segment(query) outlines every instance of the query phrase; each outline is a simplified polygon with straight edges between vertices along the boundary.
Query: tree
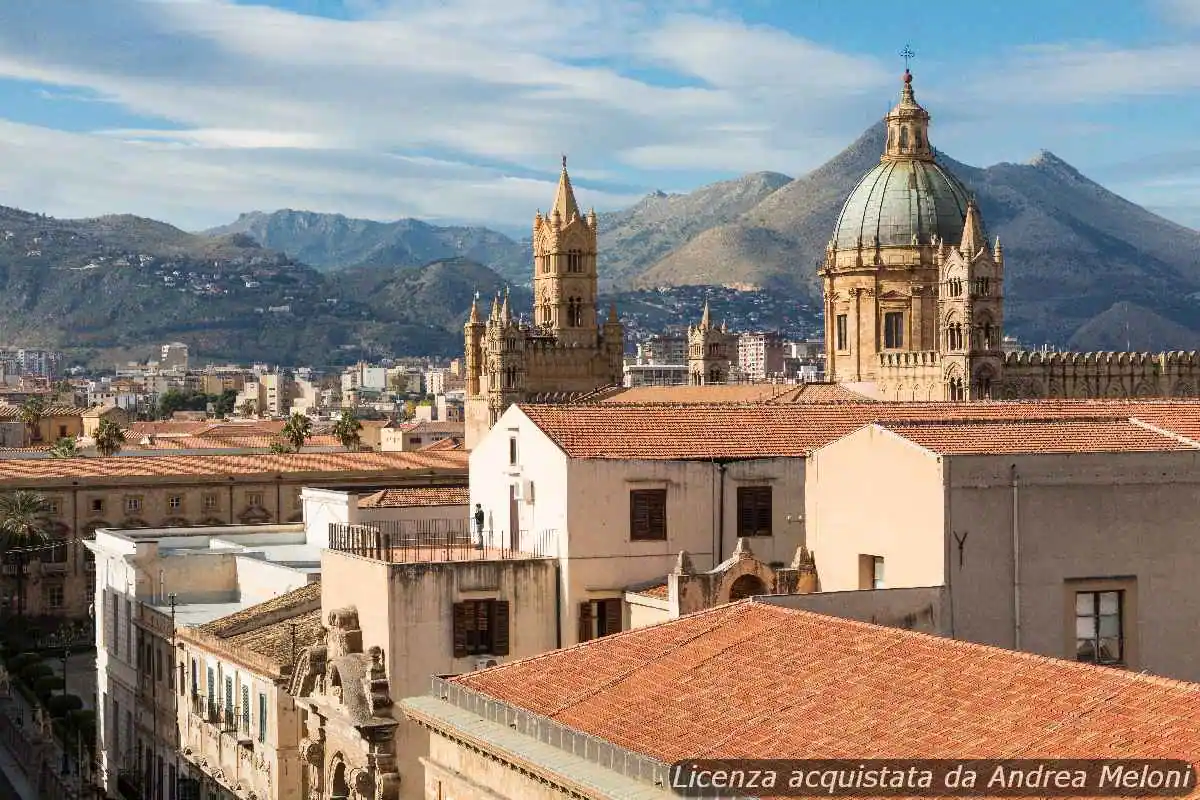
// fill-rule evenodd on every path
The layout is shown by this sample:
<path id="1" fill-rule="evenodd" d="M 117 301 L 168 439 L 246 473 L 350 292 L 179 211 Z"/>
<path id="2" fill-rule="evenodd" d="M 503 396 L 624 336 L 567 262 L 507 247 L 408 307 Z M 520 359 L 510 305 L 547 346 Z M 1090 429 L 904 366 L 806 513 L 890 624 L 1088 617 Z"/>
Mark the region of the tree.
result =
<path id="1" fill-rule="evenodd" d="M 19 420 L 28 427 L 30 441 L 40 441 L 41 437 L 40 424 L 46 408 L 45 400 L 39 396 L 32 396 L 25 400 L 19 411 Z"/>
<path id="2" fill-rule="evenodd" d="M 362 424 L 350 410 L 344 410 L 332 426 L 332 433 L 347 450 L 356 448 L 360 445 Z"/>
<path id="3" fill-rule="evenodd" d="M 271 443 L 270 448 L 270 452 L 274 454 L 285 454 L 293 452 L 290 444 L 285 441 L 276 440 Z"/>
<path id="4" fill-rule="evenodd" d="M 45 498 L 38 493 L 26 490 L 0 495 L 0 561 L 17 564 L 17 613 L 22 616 L 24 607 L 24 565 L 27 561 L 28 549 L 44 543 L 47 537 L 45 531 L 49 507 Z"/>
<path id="5" fill-rule="evenodd" d="M 68 458 L 77 456 L 79 454 L 77 446 L 76 439 L 71 437 L 64 437 L 57 440 L 49 449 L 49 455 L 53 458 Z"/>
<path id="6" fill-rule="evenodd" d="M 106 457 L 114 455 L 120 451 L 126 440 L 124 431 L 117 423 L 110 419 L 102 419 L 95 434 L 95 445 L 98 453 L 102 456 Z"/>
<path id="7" fill-rule="evenodd" d="M 257 408 L 257 404 L 255 400 L 251 399 L 247 399 L 238 406 L 238 411 L 242 416 L 247 417 L 253 416 L 256 412 Z"/>
<path id="8" fill-rule="evenodd" d="M 281 432 L 285 439 L 291 444 L 295 451 L 299 451 L 312 433 L 312 421 L 305 415 L 298 412 L 293 412 Z"/>
<path id="9" fill-rule="evenodd" d="M 225 389 L 219 396 L 215 396 L 213 400 L 214 413 L 218 417 L 223 418 L 233 413 L 236 403 L 237 391 L 233 389 Z"/>

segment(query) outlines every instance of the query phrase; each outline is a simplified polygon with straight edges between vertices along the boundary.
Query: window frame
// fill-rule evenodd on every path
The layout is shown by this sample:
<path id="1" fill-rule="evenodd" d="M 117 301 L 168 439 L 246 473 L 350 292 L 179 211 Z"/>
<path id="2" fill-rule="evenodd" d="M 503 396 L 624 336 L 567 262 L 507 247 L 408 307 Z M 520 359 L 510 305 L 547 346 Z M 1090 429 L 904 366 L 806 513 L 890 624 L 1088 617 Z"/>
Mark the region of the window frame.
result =
<path id="1" fill-rule="evenodd" d="M 630 520 L 629 535 L 630 541 L 668 541 L 667 488 L 644 488 L 629 490 L 629 508 Z"/>
<path id="2" fill-rule="evenodd" d="M 769 485 L 746 485 L 737 487 L 736 497 L 737 527 L 738 538 L 767 537 L 773 536 L 773 487 Z"/>
<path id="3" fill-rule="evenodd" d="M 843 313 L 835 315 L 835 349 L 840 352 L 849 352 L 849 346 L 848 314 Z"/>
<path id="4" fill-rule="evenodd" d="M 454 658 L 464 658 L 508 655 L 510 650 L 511 622 L 509 601 L 498 598 L 473 598 L 458 601 L 453 606 L 453 628 L 452 645 Z"/>
<path id="5" fill-rule="evenodd" d="M 1126 591 L 1122 588 L 1089 588 L 1074 590 L 1075 604 L 1075 645 L 1074 649 L 1076 661 L 1101 666 L 1125 667 L 1128 660 L 1127 627 L 1126 620 L 1127 600 Z M 1115 658 L 1101 659 L 1102 640 L 1115 640 L 1118 653 Z M 1104 614 L 1102 607 L 1102 600 L 1105 595 L 1116 596 L 1116 613 Z M 1115 636 L 1103 636 L 1103 620 L 1107 618 L 1115 617 L 1117 629 Z M 1081 620 L 1091 620 L 1094 633 L 1088 638 L 1079 636 L 1079 624 Z M 1090 613 L 1080 614 L 1080 600 L 1089 596 L 1091 603 Z M 1081 656 L 1081 647 L 1085 642 L 1093 645 L 1093 654 L 1091 658 Z"/>
<path id="6" fill-rule="evenodd" d="M 904 311 L 888 310 L 883 313 L 884 340 L 883 345 L 884 349 L 894 350 L 904 348 Z"/>

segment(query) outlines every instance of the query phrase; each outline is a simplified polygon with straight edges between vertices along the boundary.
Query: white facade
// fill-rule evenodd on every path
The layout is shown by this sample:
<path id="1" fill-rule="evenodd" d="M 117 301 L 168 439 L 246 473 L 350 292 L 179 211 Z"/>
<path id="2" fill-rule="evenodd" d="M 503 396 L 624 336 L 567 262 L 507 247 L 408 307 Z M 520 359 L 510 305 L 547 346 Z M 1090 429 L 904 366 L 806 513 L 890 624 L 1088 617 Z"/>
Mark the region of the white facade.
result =
<path id="1" fill-rule="evenodd" d="M 510 407 L 470 455 L 470 500 L 472 513 L 478 503 L 485 513 L 485 539 L 493 546 L 522 547 L 522 543 L 550 537 L 549 553 L 561 560 L 563 644 L 577 642 L 582 603 L 622 598 L 627 586 L 662 578 L 674 569 L 680 551 L 687 551 L 698 569 L 708 570 L 732 555 L 737 545 L 740 487 L 769 487 L 771 513 L 770 534 L 752 537 L 753 552 L 765 563 L 789 564 L 803 542 L 804 460 L 797 458 L 769 458 L 734 461 L 723 465 L 709 461 L 571 459 L 516 406 Z M 633 540 L 631 529 L 632 492 L 649 490 L 665 491 L 665 537 L 652 540 Z"/>

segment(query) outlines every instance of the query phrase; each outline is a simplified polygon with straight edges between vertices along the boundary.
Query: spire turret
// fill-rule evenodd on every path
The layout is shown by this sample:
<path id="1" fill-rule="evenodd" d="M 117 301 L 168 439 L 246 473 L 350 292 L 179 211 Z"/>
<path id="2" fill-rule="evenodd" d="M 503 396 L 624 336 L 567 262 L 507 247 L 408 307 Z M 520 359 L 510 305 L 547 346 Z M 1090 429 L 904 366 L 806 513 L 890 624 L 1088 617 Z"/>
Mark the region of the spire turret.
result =
<path id="1" fill-rule="evenodd" d="M 472 324 L 477 324 L 480 322 L 478 310 L 478 291 L 473 298 L 470 313 L 469 322 Z"/>
<path id="2" fill-rule="evenodd" d="M 504 293 L 504 298 L 500 314 L 502 320 L 506 323 L 511 322 L 512 318 L 509 300 L 509 288 L 506 286 Z"/>
<path id="3" fill-rule="evenodd" d="M 559 217 L 563 225 L 567 224 L 573 219 L 580 216 L 579 210 L 567 170 L 565 154 L 562 158 L 562 169 L 554 202 L 551 215 Z"/>
<path id="4" fill-rule="evenodd" d="M 967 258 L 972 258 L 988 245 L 983 226 L 982 219 L 975 201 L 973 197 L 968 200 L 961 243 L 959 249 Z"/>
<path id="5" fill-rule="evenodd" d="M 709 302 L 706 298 L 704 305 L 700 325 L 701 329 L 706 330 L 711 327 Z"/>
<path id="6" fill-rule="evenodd" d="M 492 307 L 489 318 L 491 320 L 499 320 L 500 316 L 500 301 L 499 294 L 498 291 L 494 298 Z"/>

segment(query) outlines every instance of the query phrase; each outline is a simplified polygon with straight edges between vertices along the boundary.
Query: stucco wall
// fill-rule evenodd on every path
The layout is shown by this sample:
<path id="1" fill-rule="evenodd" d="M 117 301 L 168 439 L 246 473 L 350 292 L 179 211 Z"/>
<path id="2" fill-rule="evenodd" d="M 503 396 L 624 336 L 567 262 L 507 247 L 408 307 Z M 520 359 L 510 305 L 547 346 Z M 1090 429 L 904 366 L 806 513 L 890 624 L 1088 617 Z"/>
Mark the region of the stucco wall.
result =
<path id="1" fill-rule="evenodd" d="M 810 611 L 816 613 L 940 635 L 948 635 L 948 622 L 945 611 L 947 593 L 944 587 L 908 588 L 784 595 L 761 597 L 755 601 Z"/>

